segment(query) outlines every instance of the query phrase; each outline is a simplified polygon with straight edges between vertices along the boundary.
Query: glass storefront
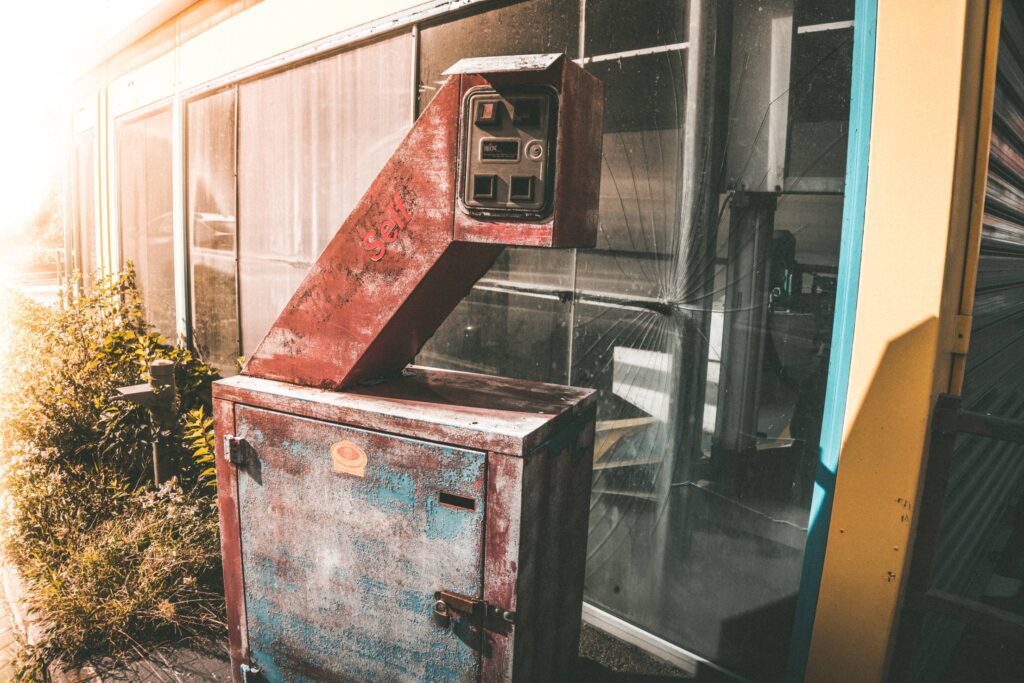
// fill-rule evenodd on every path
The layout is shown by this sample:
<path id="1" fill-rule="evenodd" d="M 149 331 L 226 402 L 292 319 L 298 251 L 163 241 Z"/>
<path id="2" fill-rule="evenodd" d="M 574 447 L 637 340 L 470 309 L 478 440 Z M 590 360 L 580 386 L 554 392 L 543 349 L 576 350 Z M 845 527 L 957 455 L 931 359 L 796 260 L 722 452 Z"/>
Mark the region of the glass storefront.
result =
<path id="1" fill-rule="evenodd" d="M 731 2 L 648 0 L 624 4 L 605 0 L 533 0 L 447 14 L 419 27 L 418 43 L 406 32 L 187 101 L 186 171 L 193 335 L 198 348 L 226 372 L 258 343 L 317 255 L 401 139 L 415 112 L 428 104 L 447 68 L 461 57 L 563 51 L 605 82 L 606 110 L 598 244 L 593 250 L 507 249 L 417 358 L 422 364 L 592 387 L 600 391 L 586 590 L 589 603 L 705 658 L 760 679 L 778 677 L 784 667 L 802 563 L 828 365 L 842 212 L 853 34 L 853 0 L 735 0 Z"/>
<path id="2" fill-rule="evenodd" d="M 117 170 L 119 217 L 123 261 L 134 263 L 147 321 L 161 334 L 172 340 L 177 338 L 174 287 L 172 189 L 172 116 L 169 106 L 141 117 L 122 123 L 117 128 L 118 159 Z"/>

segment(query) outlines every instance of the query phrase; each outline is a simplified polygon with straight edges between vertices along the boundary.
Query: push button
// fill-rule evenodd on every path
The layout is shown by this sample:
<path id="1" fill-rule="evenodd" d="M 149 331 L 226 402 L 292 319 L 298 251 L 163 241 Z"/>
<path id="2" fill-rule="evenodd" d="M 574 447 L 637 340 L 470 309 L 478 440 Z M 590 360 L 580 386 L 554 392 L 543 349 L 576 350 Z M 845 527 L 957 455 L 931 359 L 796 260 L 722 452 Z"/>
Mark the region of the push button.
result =
<path id="1" fill-rule="evenodd" d="M 486 175 L 478 174 L 473 176 L 473 200 L 492 200 L 496 197 L 497 185 L 497 176 L 488 174 Z"/>
<path id="2" fill-rule="evenodd" d="M 510 200 L 519 201 L 532 201 L 534 197 L 535 176 L 512 176 L 510 180 Z"/>
<path id="3" fill-rule="evenodd" d="M 501 108 L 500 103 L 493 101 L 478 102 L 475 122 L 477 126 L 486 127 L 492 127 L 500 124 L 500 114 Z"/>
<path id="4" fill-rule="evenodd" d="M 513 123 L 518 127 L 535 127 L 539 125 L 540 121 L 540 100 L 534 99 L 516 100 L 513 104 Z"/>

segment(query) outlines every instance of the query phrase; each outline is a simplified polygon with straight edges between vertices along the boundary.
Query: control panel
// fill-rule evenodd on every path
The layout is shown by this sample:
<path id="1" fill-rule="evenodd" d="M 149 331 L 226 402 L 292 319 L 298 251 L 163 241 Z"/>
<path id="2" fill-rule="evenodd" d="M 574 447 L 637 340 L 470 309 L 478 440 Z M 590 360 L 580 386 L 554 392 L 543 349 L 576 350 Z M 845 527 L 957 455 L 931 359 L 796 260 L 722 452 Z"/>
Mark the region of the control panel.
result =
<path id="1" fill-rule="evenodd" d="M 489 218 L 543 219 L 550 215 L 553 192 L 553 167 L 557 110 L 557 95 L 553 88 L 542 86 L 497 90 L 490 87 L 471 88 L 465 95 L 462 116 L 460 199 L 464 210 L 471 216 Z"/>

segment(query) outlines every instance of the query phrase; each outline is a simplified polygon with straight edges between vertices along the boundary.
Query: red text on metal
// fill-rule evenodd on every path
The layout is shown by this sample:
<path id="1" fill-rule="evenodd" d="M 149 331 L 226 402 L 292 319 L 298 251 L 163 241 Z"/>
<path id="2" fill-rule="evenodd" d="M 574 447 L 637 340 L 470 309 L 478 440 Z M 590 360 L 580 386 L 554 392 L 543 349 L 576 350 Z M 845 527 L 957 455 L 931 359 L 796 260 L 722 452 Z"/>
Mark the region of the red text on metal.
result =
<path id="1" fill-rule="evenodd" d="M 399 192 L 395 192 L 387 208 L 386 217 L 379 226 L 368 229 L 362 240 L 363 249 L 373 252 L 369 257 L 374 261 L 380 261 L 386 253 L 387 245 L 392 243 L 396 240 L 400 230 L 407 228 L 411 217 L 405 207 Z"/>

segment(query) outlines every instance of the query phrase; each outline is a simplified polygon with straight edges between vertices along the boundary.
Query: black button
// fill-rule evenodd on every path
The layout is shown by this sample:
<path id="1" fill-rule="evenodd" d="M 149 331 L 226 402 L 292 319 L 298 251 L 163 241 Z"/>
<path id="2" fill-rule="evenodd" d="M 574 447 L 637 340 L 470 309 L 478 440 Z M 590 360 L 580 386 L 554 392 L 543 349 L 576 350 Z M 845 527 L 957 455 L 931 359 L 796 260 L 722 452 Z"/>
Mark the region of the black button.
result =
<path id="1" fill-rule="evenodd" d="M 512 176 L 510 180 L 510 200 L 532 201 L 534 197 L 535 176 Z"/>
<path id="2" fill-rule="evenodd" d="M 539 125 L 540 121 L 540 111 L 541 101 L 537 99 L 524 99 L 522 100 L 516 100 L 513 104 L 513 123 L 518 127 L 534 127 Z"/>
<path id="3" fill-rule="evenodd" d="M 496 197 L 497 183 L 497 175 L 474 175 L 473 180 L 473 199 L 478 200 L 492 200 Z"/>
<path id="4" fill-rule="evenodd" d="M 500 122 L 500 115 L 501 107 L 500 102 L 492 101 L 477 102 L 476 109 L 476 116 L 475 121 L 478 126 L 484 127 L 497 126 Z"/>

